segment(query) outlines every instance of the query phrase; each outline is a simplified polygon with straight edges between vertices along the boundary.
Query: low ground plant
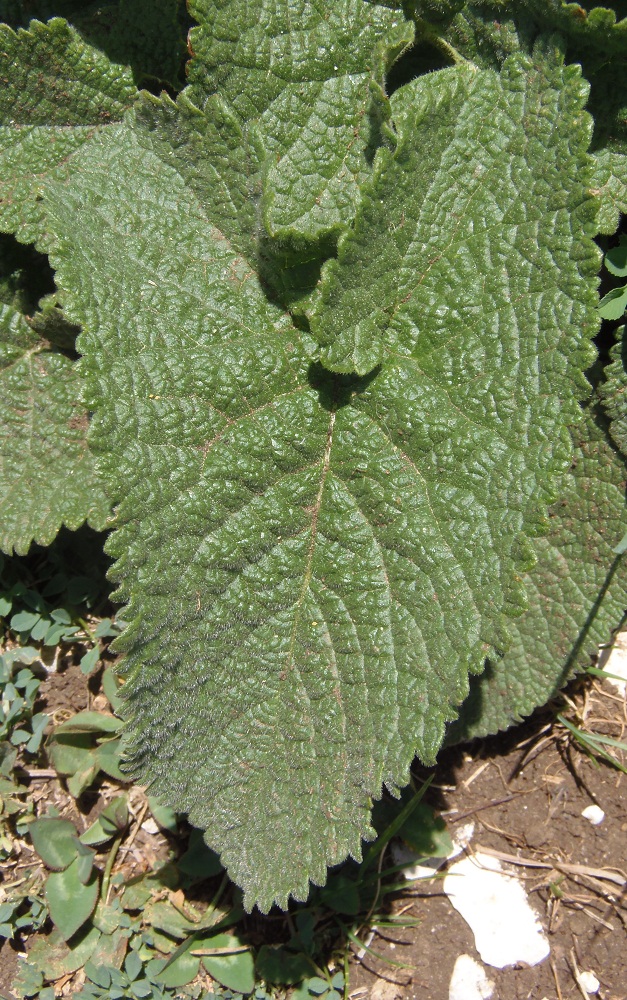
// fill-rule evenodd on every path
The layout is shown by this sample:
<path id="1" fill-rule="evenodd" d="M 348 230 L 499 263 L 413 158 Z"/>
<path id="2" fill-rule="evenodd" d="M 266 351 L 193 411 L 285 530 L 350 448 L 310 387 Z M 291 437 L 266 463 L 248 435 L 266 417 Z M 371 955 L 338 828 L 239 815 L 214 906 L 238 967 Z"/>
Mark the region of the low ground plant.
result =
<path id="1" fill-rule="evenodd" d="M 193 0 L 185 86 L 182 45 L 189 16 L 175 0 L 97 4 L 1 3 L 0 192 L 1 261 L 0 547 L 19 554 L 85 522 L 104 531 L 125 626 L 113 649 L 123 654 L 121 691 L 108 679 L 125 720 L 123 769 L 119 771 L 119 724 L 80 718 L 54 730 L 49 755 L 78 797 L 99 774 L 140 779 L 167 806 L 202 830 L 251 908 L 304 900 L 347 855 L 359 862 L 375 836 L 372 801 L 406 786 L 413 757 L 432 764 L 441 744 L 503 729 L 549 700 L 621 621 L 627 601 L 623 555 L 626 433 L 624 329 L 610 328 L 611 350 L 592 346 L 603 315 L 623 302 L 622 284 L 598 303 L 602 253 L 614 278 L 624 277 L 624 246 L 615 235 L 627 203 L 626 20 L 615 11 L 548 0 L 312 3 L 307 0 Z M 0 609 L 15 640 L 55 645 L 87 639 L 82 669 L 95 670 L 108 627 L 76 621 L 51 592 L 41 603 L 14 589 Z M 113 933 L 88 844 L 46 882 L 74 878 L 106 912 L 94 933 Z M 5 668 L 8 726 L 36 693 L 25 664 Z M 115 983 L 121 997 L 153 988 L 132 964 Z M 45 723 L 35 716 L 11 738 L 36 754 Z M 333 997 L 341 982 L 312 969 L 309 994 Z M 220 958 L 184 948 L 169 965 L 205 962 Z M 220 923 L 197 929 L 202 939 L 222 931 Z"/>

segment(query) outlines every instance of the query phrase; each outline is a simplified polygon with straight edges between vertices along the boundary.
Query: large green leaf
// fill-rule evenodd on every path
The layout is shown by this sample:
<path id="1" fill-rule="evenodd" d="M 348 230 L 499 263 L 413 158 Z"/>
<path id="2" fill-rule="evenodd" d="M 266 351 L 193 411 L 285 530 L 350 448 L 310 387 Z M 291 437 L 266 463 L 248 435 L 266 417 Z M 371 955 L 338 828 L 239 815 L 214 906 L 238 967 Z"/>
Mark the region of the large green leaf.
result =
<path id="1" fill-rule="evenodd" d="M 193 58 L 189 68 L 190 99 L 201 107 L 208 95 L 218 93 L 245 123 L 254 123 L 269 157 L 264 214 L 270 235 L 299 242 L 341 232 L 353 216 L 361 184 L 369 176 L 372 157 L 381 140 L 381 128 L 389 112 L 383 87 L 386 69 L 413 40 L 413 24 L 404 19 L 400 4 L 344 0 L 340 3 L 324 4 L 309 0 L 194 0 L 189 9 L 201 25 L 190 33 Z"/>
<path id="2" fill-rule="evenodd" d="M 40 237 L 44 226 L 40 198 L 48 176 L 57 170 L 71 173 L 71 154 L 94 134 L 95 128 L 119 120 L 137 94 L 130 71 L 109 61 L 103 54 L 87 45 L 65 21 L 58 18 L 45 25 L 33 20 L 29 30 L 13 31 L 5 25 L 0 25 L 0 194 L 0 230 L 16 233 L 23 242 L 33 242 Z"/>
<path id="3" fill-rule="evenodd" d="M 624 461 L 608 441 L 603 422 L 588 409 L 584 426 L 574 429 L 575 456 L 572 469 L 564 476 L 559 499 L 551 509 L 549 534 L 534 543 L 538 561 L 528 581 L 529 609 L 512 627 L 513 645 L 503 658 L 491 658 L 484 674 L 471 680 L 469 697 L 461 708 L 459 720 L 449 728 L 448 742 L 456 742 L 497 732 L 517 722 L 554 696 L 574 673 L 588 665 L 599 644 L 610 641 L 612 631 L 620 624 L 627 606 L 627 567 L 624 556 L 617 556 L 613 550 L 627 529 Z"/>
<path id="4" fill-rule="evenodd" d="M 67 356 L 39 339 L 16 309 L 0 305 L 0 509 L 0 550 L 25 553 L 32 540 L 48 545 L 63 523 L 73 530 L 86 521 L 99 530 L 105 526 L 110 508 L 95 472 L 93 458 L 87 447 L 88 416 L 80 400 L 80 383 L 74 366 Z"/>
<path id="5" fill-rule="evenodd" d="M 562 0 L 483 0 L 467 3 L 439 3 L 434 0 L 413 0 L 418 14 L 423 19 L 422 36 L 438 50 L 453 59 L 464 57 L 483 67 L 499 69 L 507 56 L 517 51 L 530 52 L 539 33 L 560 32 L 568 62 L 580 64 L 592 88 L 588 108 L 595 122 L 593 147 L 600 151 L 608 147 L 614 153 L 627 153 L 627 9 L 625 3 L 612 5 L 614 9 L 590 6 L 587 10 L 577 3 L 567 3 Z"/>
<path id="6" fill-rule="evenodd" d="M 423 83 L 450 129 L 437 131 L 418 87 L 396 115 L 400 152 L 430 162 L 434 190 L 463 182 L 448 147 L 467 163 L 466 198 L 478 193 L 484 163 L 499 223 L 489 227 L 485 199 L 463 204 L 463 221 L 477 230 L 423 295 L 388 252 L 380 294 L 393 298 L 397 281 L 407 295 L 381 368 L 364 378 L 331 374 L 315 361 L 315 343 L 266 298 L 253 268 L 215 227 L 210 204 L 175 154 L 167 164 L 160 133 L 115 125 L 76 152 L 74 176 L 51 184 L 44 199 L 55 242 L 49 247 L 70 320 L 81 324 L 88 403 L 97 413 L 91 440 L 118 506 L 118 527 L 110 546 L 130 626 L 119 644 L 126 656 L 129 760 L 134 771 L 160 796 L 202 828 L 252 905 L 307 896 L 309 881 L 324 882 L 326 865 L 360 853 L 373 795 L 404 783 L 413 754 L 433 761 L 447 721 L 466 694 L 468 672 L 481 670 L 486 655 L 507 642 L 506 616 L 523 610 L 524 597 L 519 572 L 532 561 L 524 533 L 537 531 L 554 472 L 568 457 L 563 422 L 574 413 L 573 386 L 590 357 L 585 338 L 596 329 L 595 284 L 598 256 L 586 234 L 596 211 L 586 192 L 588 123 L 581 109 L 586 93 L 577 72 L 546 56 L 535 65 L 517 56 L 506 68 L 511 103 L 526 114 L 504 113 L 496 74 L 460 69 Z M 535 187 L 526 206 L 506 181 L 510 172 L 526 185 L 530 170 L 524 155 L 542 121 L 546 143 L 541 170 L 550 168 L 555 200 Z M 456 207 L 444 195 L 430 210 L 432 254 L 445 255 L 451 242 L 445 216 Z M 398 188 L 408 220 L 421 215 L 422 189 Z M 495 188 L 490 144 L 501 142 L 503 187 Z M 368 251 L 358 277 L 363 290 L 371 280 Z M 380 163 L 393 172 L 404 157 L 385 153 Z M 503 246 L 501 227 L 507 227 L 513 249 Z M 465 149 L 455 138 L 467 127 Z"/>
<path id="7" fill-rule="evenodd" d="M 533 76 L 524 57 L 509 57 L 501 74 L 461 66 L 416 80 L 393 95 L 393 119 L 399 136 L 396 151 L 379 150 L 373 183 L 366 189 L 354 227 L 340 243 L 338 258 L 325 265 L 321 294 L 312 327 L 323 348 L 322 361 L 335 371 L 367 373 L 385 358 L 395 359 L 419 351 L 429 367 L 449 351 L 448 391 L 467 396 L 457 385 L 457 367 L 467 367 L 471 356 L 464 339 L 478 324 L 494 346 L 477 352 L 476 369 L 489 382 L 484 355 L 494 350 L 495 375 L 503 392 L 508 379 L 506 358 L 515 358 L 517 380 L 520 339 L 551 351 L 544 337 L 560 337 L 560 323 L 547 324 L 543 316 L 563 314 L 576 324 L 578 312 L 591 333 L 590 308 L 595 298 L 590 284 L 580 280 L 597 272 L 599 262 L 589 239 L 582 244 L 573 234 L 573 224 L 589 236 L 595 232 L 594 210 L 584 184 L 590 176 L 585 151 L 591 123 L 580 110 L 588 91 L 577 67 L 559 67 L 538 51 L 536 58 L 540 72 Z M 486 405 L 476 384 L 468 389 L 468 408 Z M 582 357 L 576 349 L 574 364 L 580 368 Z"/>

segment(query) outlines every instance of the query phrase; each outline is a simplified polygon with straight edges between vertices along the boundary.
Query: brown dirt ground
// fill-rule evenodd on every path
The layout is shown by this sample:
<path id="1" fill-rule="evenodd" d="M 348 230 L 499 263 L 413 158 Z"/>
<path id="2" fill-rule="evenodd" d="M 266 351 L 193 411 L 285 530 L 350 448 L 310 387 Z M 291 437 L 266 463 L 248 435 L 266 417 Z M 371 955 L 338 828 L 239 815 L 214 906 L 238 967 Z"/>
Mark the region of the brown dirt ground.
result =
<path id="1" fill-rule="evenodd" d="M 575 978 L 576 969 L 593 971 L 601 984 L 598 1000 L 627 1000 L 627 967 L 625 959 L 626 902 L 624 890 L 611 881 L 568 870 L 570 864 L 625 873 L 625 835 L 627 831 L 627 778 L 608 765 L 597 766 L 573 745 L 567 733 L 546 711 L 498 737 L 445 751 L 435 771 L 416 770 L 417 779 L 435 773 L 427 799 L 444 817 L 453 838 L 456 828 L 473 819 L 476 828 L 469 851 L 479 846 L 546 867 L 516 866 L 550 939 L 551 957 L 533 968 L 485 969 L 495 986 L 492 1000 L 569 1000 L 583 996 Z M 354 1000 L 448 1000 L 451 975 L 456 958 L 463 953 L 479 960 L 470 928 L 444 895 L 441 879 L 411 884 L 391 905 L 392 911 L 421 920 L 418 927 L 393 932 L 363 929 L 360 936 L 371 950 L 352 956 L 349 995 Z M 87 682 L 74 663 L 44 682 L 42 707 L 58 722 L 79 710 L 107 708 L 95 675 Z M 85 792 L 77 806 L 53 772 L 42 771 L 31 778 L 38 813 L 53 804 L 83 830 L 107 800 L 120 789 L 108 780 Z M 569 689 L 572 705 L 591 729 L 621 739 L 627 729 L 626 704 L 605 685 L 587 680 Z M 142 829 L 148 805 L 141 789 L 132 788 L 130 805 L 134 821 L 116 867 L 129 876 L 149 869 L 159 860 L 165 860 L 175 841 Z M 8 997 L 18 955 L 7 943 L 0 951 L 0 990 Z M 32 859 L 25 844 L 21 855 L 7 865 L 6 880 L 10 883 Z M 277 940 L 272 920 L 256 919 L 254 939 Z M 590 803 L 597 803 L 606 813 L 603 823 L 595 827 L 580 815 Z M 80 979 L 59 984 L 59 995 L 69 995 L 80 985 Z M 560 899 L 553 894 L 549 884 L 559 882 Z M 385 963 L 384 959 L 405 965 L 401 970 Z"/>
<path id="2" fill-rule="evenodd" d="M 440 810 L 453 837 L 457 826 L 474 819 L 475 831 L 469 850 L 485 847 L 507 855 L 543 864 L 544 868 L 516 864 L 514 870 L 523 881 L 550 941 L 551 956 L 536 967 L 499 970 L 485 966 L 486 972 L 495 985 L 493 1000 L 567 1000 L 584 997 L 575 980 L 575 969 L 594 972 L 602 987 L 596 995 L 602 1000 L 627 1000 L 627 965 L 626 950 L 627 902 L 624 885 L 567 871 L 569 864 L 624 872 L 627 825 L 627 777 L 605 764 L 598 766 L 574 747 L 566 731 L 543 713 L 499 737 L 448 750 L 443 754 L 430 791 L 430 802 Z M 394 906 L 421 920 L 420 927 L 385 936 L 375 933 L 370 947 L 385 958 L 406 963 L 412 969 L 396 970 L 366 954 L 351 975 L 351 996 L 356 1000 L 446 1000 L 456 957 L 465 953 L 480 962 L 470 928 L 443 893 L 440 879 L 412 884 L 403 900 Z M 597 683 L 580 688 L 574 698 L 592 730 L 622 739 L 625 727 L 625 702 Z M 593 802 L 605 811 L 605 821 L 595 827 L 580 814 Z M 558 879 L 562 898 L 557 899 L 548 887 Z"/>

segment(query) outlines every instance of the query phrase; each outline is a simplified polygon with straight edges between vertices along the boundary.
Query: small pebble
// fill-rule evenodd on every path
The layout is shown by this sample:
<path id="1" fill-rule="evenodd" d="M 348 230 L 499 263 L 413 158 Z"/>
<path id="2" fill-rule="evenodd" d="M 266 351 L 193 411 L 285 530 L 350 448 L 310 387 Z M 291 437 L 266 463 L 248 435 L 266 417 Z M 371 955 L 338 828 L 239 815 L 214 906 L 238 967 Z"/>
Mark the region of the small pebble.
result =
<path id="1" fill-rule="evenodd" d="M 587 993 L 592 994 L 596 994 L 600 988 L 600 982 L 592 972 L 585 971 L 580 973 L 579 978 L 581 984 Z"/>
<path id="2" fill-rule="evenodd" d="M 583 810 L 581 815 L 591 823 L 596 826 L 603 822 L 605 815 L 604 811 L 597 805 L 594 804 L 587 807 Z"/>

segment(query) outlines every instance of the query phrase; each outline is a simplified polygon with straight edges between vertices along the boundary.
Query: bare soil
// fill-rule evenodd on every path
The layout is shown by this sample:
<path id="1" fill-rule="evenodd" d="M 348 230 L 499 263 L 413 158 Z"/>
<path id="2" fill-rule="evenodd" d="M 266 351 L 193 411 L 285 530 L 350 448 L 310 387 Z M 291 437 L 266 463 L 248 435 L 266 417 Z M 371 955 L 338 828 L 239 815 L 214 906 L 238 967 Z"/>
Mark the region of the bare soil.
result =
<path id="1" fill-rule="evenodd" d="M 572 870 L 578 866 L 625 874 L 625 847 L 627 840 L 627 777 L 606 764 L 599 765 L 574 747 L 567 731 L 552 721 L 553 717 L 541 713 L 505 735 L 444 752 L 436 772 L 430 802 L 439 808 L 454 838 L 455 829 L 473 820 L 476 828 L 468 850 L 487 848 L 520 861 L 510 867 L 522 880 L 549 939 L 552 954 L 537 967 L 500 969 L 485 967 L 489 979 L 495 984 L 493 1000 L 568 1000 L 585 996 L 576 982 L 576 972 L 592 971 L 600 983 L 599 1000 L 627 1000 L 626 903 L 625 888 L 612 881 Z M 443 892 L 441 879 L 414 883 L 397 908 L 421 920 L 420 926 L 394 935 L 374 933 L 369 947 L 386 959 L 412 967 L 397 970 L 367 953 L 355 965 L 351 978 L 351 996 L 376 1000 L 448 1000 L 451 975 L 458 955 L 468 954 L 481 964 L 470 928 Z M 591 729 L 621 739 L 625 726 L 625 702 L 597 683 L 580 687 L 574 698 Z M 606 813 L 602 824 L 595 826 L 580 814 L 593 803 Z"/>

